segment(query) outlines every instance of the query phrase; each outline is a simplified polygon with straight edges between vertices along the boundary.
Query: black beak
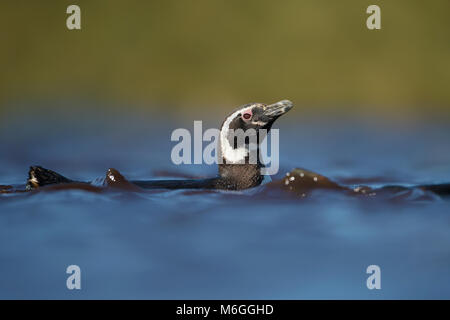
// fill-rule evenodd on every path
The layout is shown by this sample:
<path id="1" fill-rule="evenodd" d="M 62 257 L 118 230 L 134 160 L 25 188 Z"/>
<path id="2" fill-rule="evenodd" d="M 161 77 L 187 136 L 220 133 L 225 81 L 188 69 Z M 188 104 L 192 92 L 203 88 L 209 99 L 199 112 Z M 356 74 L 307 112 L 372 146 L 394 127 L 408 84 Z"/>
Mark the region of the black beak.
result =
<path id="1" fill-rule="evenodd" d="M 275 119 L 289 111 L 293 107 L 293 103 L 291 101 L 287 100 L 283 100 L 276 103 L 269 105 L 265 106 L 263 114 L 271 119 L 275 120 Z"/>

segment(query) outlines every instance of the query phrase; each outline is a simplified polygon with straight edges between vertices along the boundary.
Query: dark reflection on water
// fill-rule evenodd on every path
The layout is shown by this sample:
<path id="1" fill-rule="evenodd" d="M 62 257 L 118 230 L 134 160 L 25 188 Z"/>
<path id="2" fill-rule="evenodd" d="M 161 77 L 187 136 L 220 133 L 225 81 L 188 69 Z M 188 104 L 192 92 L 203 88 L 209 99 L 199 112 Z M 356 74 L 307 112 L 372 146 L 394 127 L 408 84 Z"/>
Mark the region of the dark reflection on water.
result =
<path id="1" fill-rule="evenodd" d="M 203 193 L 175 191 L 146 194 L 113 192 L 102 194 L 71 190 L 22 196 L 0 195 L 0 298 L 331 298 L 450 298 L 450 202 L 446 200 L 389 202 L 353 198 L 323 191 L 307 199 L 255 197 L 253 192 L 231 193 L 221 192 Z M 179 127 L 191 128 L 193 119 L 182 121 L 169 118 L 95 115 L 94 111 L 89 120 L 73 118 L 67 124 L 56 117 L 43 122 L 30 119 L 3 122 L 0 132 L 0 183 L 24 183 L 28 165 L 39 164 L 54 169 L 74 179 L 88 180 L 103 175 L 108 167 L 115 167 L 130 179 L 180 174 L 207 176 L 216 174 L 215 166 L 175 166 L 170 163 L 170 131 Z M 450 129 L 435 124 L 410 127 L 378 127 L 356 122 L 342 123 L 280 120 L 280 177 L 289 169 L 300 166 L 316 171 L 341 183 L 366 185 L 377 187 L 387 184 L 437 183 L 450 181 Z M 65 268 L 71 264 L 80 265 L 82 272 L 82 291 L 67 291 Z M 382 273 L 382 290 L 370 292 L 366 287 L 366 267 L 372 264 L 380 265 Z M 204 127 L 216 125 L 215 121 L 209 121 Z"/>

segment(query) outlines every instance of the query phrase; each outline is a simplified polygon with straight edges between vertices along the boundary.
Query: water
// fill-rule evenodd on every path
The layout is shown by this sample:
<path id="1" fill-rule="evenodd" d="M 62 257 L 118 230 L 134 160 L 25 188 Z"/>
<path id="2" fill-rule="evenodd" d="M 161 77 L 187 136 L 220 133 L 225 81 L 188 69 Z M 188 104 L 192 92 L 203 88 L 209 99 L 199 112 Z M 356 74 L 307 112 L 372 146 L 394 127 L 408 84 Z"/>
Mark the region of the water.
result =
<path id="1" fill-rule="evenodd" d="M 344 196 L 330 192 L 319 193 L 305 199 L 279 196 L 259 197 L 253 192 L 234 193 L 169 191 L 149 194 L 116 192 L 94 193 L 76 190 L 0 196 L 0 298 L 158 298 L 203 299 L 230 298 L 293 299 L 350 298 L 367 299 L 450 298 L 450 201 L 442 199 L 401 201 L 397 202 Z M 61 121 L 62 113 L 37 122 L 35 116 L 7 118 L 0 129 L 0 183 L 24 183 L 29 165 L 39 164 L 79 180 L 89 180 L 103 175 L 108 167 L 114 167 L 131 180 L 174 175 L 212 176 L 217 172 L 214 166 L 175 166 L 170 163 L 170 131 L 179 127 L 191 128 L 194 118 L 182 120 L 169 117 L 114 114 L 108 115 L 92 111 L 89 117 L 70 116 L 70 122 Z M 450 182 L 449 127 L 434 123 L 415 125 L 383 125 L 353 120 L 302 119 L 295 112 L 290 119 L 280 119 L 276 127 L 280 128 L 280 177 L 295 166 L 316 171 L 340 183 L 363 184 L 375 187 L 393 183 L 404 184 Z M 66 266 L 78 264 L 82 271 L 82 289 L 70 291 L 66 288 Z M 381 290 L 368 290 L 366 268 L 373 264 L 381 266 Z M 211 127 L 219 121 L 208 120 L 204 127 Z"/>

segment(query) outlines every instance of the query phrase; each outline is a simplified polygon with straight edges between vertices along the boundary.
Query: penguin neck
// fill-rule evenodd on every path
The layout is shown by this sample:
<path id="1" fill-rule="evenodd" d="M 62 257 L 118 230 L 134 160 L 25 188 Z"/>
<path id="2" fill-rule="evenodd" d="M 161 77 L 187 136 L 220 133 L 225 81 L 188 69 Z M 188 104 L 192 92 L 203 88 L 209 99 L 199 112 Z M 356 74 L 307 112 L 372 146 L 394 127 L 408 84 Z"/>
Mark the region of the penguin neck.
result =
<path id="1" fill-rule="evenodd" d="M 227 164 L 219 164 L 219 173 L 220 179 L 225 181 L 231 188 L 229 189 L 235 189 L 237 190 L 250 188 L 255 187 L 261 184 L 264 178 L 261 174 L 261 169 L 258 165 L 254 164 Z"/>
<path id="2" fill-rule="evenodd" d="M 249 158 L 247 155 L 242 162 L 242 160 L 238 163 L 230 162 L 226 157 L 222 157 L 222 162 L 218 165 L 219 175 L 220 179 L 224 180 L 234 188 L 232 189 L 244 189 L 248 188 L 255 187 L 261 184 L 264 179 L 264 177 L 261 173 L 262 164 L 259 161 L 255 164 L 249 162 Z"/>
<path id="3" fill-rule="evenodd" d="M 258 132 L 256 136 L 256 150 L 249 150 L 249 145 L 244 143 L 240 145 L 235 145 L 234 140 L 234 134 L 230 131 L 233 130 L 230 126 L 233 120 L 242 110 L 238 110 L 228 117 L 224 122 L 221 129 L 219 142 L 220 146 L 219 151 L 219 159 L 220 159 L 218 167 L 219 173 L 219 178 L 230 185 L 232 189 L 242 189 L 254 187 L 260 185 L 264 178 L 261 174 L 262 163 L 260 161 L 259 138 L 263 139 L 265 137 L 260 137 Z"/>

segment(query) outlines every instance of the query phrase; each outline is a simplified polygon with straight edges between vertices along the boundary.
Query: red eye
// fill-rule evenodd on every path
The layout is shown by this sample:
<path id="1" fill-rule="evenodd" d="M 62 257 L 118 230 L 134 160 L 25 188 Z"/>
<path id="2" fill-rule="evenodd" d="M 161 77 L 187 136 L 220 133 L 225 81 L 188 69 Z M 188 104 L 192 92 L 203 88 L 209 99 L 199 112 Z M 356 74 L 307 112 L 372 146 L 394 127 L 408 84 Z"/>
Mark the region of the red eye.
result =
<path id="1" fill-rule="evenodd" d="M 245 113 L 244 112 L 243 117 L 245 120 L 249 120 L 252 116 L 251 113 Z"/>

